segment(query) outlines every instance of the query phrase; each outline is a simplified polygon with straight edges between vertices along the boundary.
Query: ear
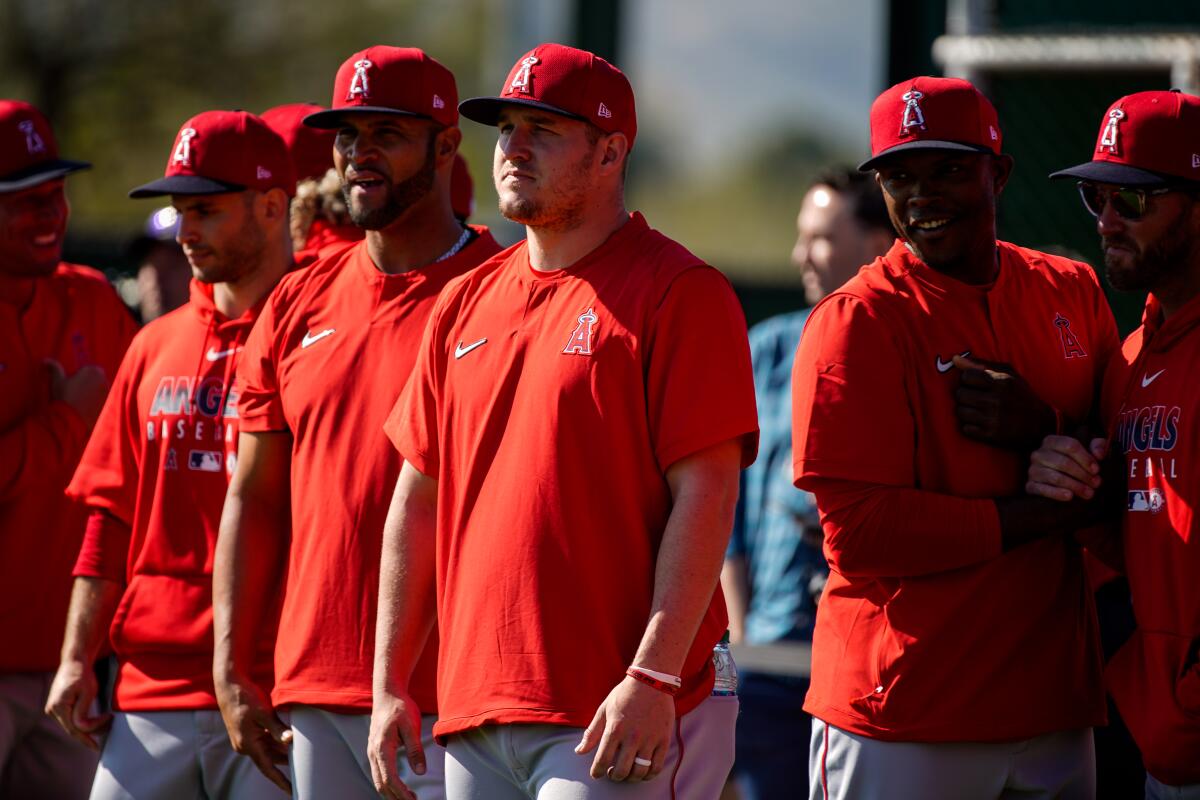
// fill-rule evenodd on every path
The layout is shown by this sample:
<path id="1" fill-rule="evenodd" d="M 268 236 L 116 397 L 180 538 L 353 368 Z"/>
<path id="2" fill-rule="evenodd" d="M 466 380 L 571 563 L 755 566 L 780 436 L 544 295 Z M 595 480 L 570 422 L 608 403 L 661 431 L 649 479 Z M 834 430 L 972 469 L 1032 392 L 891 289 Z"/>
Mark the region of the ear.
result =
<path id="1" fill-rule="evenodd" d="M 599 163 L 601 174 L 621 173 L 624 169 L 624 163 L 629 151 L 629 144 L 627 136 L 619 131 L 602 136 L 599 142 L 601 157 Z"/>
<path id="2" fill-rule="evenodd" d="M 282 220 L 286 224 L 289 218 L 291 201 L 286 192 L 279 188 L 274 188 L 266 192 L 260 193 L 256 203 L 262 219 L 272 222 Z"/>
<path id="3" fill-rule="evenodd" d="M 452 164 L 461 142 L 463 132 L 457 127 L 446 127 L 437 133 L 434 147 L 436 167 L 440 168 Z"/>
<path id="4" fill-rule="evenodd" d="M 991 160 L 992 168 L 993 184 L 994 194 L 998 197 L 1001 193 L 1006 185 L 1011 174 L 1015 163 L 1013 157 L 1007 153 L 993 156 Z"/>

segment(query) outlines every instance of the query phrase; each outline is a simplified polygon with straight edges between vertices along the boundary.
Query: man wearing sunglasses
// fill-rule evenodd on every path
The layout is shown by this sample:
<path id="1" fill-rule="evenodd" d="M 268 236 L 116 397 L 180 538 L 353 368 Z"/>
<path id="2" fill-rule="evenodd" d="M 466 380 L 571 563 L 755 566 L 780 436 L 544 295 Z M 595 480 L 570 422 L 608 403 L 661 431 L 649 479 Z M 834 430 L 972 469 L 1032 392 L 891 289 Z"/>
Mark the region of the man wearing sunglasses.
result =
<path id="1" fill-rule="evenodd" d="M 1087 419 L 1106 359 L 1118 344 L 1115 325 L 1093 270 L 1082 264 L 996 240 L 996 209 L 1014 161 L 1003 153 L 997 111 L 973 85 L 959 79 L 919 77 L 896 85 L 876 98 L 870 115 L 872 155 L 859 169 L 874 170 L 898 238 L 890 250 L 813 308 L 796 357 L 793 378 L 793 465 L 797 486 L 816 495 L 831 570 L 815 622 L 811 682 L 804 709 L 814 716 L 810 753 L 811 798 L 995 798 L 1012 796 L 1086 798 L 1096 792 L 1092 727 L 1104 721 L 1098 634 L 1078 546 L 1069 535 L 1088 504 L 1059 504 L 1022 494 L 1027 455 L 1046 434 Z"/>
<path id="2" fill-rule="evenodd" d="M 1082 442 L 1063 436 L 1049 437 L 1033 457 L 1027 490 L 1059 501 L 1092 496 L 1102 488 L 1100 461 L 1111 448 L 1123 466 L 1124 484 L 1107 488 L 1123 492 L 1125 512 L 1121 520 L 1124 569 L 1128 576 L 1138 629 L 1108 663 L 1105 680 L 1142 754 L 1147 771 L 1146 798 L 1200 798 L 1200 520 L 1196 517 L 1200 400 L 1195 377 L 1200 358 L 1200 153 L 1200 97 L 1174 92 L 1155 91 L 1129 95 L 1116 101 L 1104 116 L 1092 161 L 1055 173 L 1052 177 L 1077 177 L 1084 205 L 1097 220 L 1108 280 L 1119 291 L 1149 291 L 1143 322 L 1110 361 L 1101 392 L 1101 413 L 1111 438 Z"/>

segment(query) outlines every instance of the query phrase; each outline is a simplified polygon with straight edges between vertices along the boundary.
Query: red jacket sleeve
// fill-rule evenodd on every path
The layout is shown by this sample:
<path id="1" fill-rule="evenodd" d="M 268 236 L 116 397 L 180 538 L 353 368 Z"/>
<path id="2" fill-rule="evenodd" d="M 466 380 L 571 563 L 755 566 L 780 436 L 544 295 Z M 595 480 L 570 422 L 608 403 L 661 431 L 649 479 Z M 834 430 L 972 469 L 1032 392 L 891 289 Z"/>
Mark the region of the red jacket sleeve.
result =
<path id="1" fill-rule="evenodd" d="M 73 571 L 73 576 L 100 578 L 122 583 L 126 581 L 126 569 L 132 532 L 128 525 L 102 510 L 96 509 L 89 516 L 82 546 Z"/>
<path id="2" fill-rule="evenodd" d="M 61 475 L 64 482 L 69 475 L 69 470 L 77 463 L 88 437 L 89 429 L 82 417 L 64 401 L 54 401 L 0 433 L 0 503 L 6 502 L 19 495 L 45 487 L 49 476 Z"/>

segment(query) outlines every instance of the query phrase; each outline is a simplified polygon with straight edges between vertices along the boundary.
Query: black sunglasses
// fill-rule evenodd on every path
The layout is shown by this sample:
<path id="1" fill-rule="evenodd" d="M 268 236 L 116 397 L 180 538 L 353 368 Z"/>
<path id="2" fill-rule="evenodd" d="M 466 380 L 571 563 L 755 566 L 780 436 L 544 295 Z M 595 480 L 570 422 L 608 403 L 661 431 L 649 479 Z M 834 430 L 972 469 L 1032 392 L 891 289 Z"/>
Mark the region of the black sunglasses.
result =
<path id="1" fill-rule="evenodd" d="M 1095 217 L 1100 217 L 1106 204 L 1111 203 L 1116 214 L 1122 218 L 1131 221 L 1140 220 L 1146 213 L 1150 204 L 1149 198 L 1170 192 L 1173 188 L 1165 187 L 1150 189 L 1123 187 L 1104 189 L 1094 183 L 1087 181 L 1078 181 L 1078 188 L 1083 203 L 1087 211 Z"/>

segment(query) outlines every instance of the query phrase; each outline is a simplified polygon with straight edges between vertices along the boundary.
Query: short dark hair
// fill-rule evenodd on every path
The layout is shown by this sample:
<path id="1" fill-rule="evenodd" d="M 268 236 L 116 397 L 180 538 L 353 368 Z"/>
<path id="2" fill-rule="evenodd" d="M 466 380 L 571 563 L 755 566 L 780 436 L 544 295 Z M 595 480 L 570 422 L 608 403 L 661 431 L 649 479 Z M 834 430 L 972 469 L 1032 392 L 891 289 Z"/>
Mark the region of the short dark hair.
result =
<path id="1" fill-rule="evenodd" d="M 882 194 L 873 173 L 865 173 L 847 166 L 838 166 L 823 170 L 813 180 L 811 186 L 827 186 L 850 200 L 852 212 L 856 220 L 865 227 L 879 229 L 889 233 L 894 232 Z"/>

